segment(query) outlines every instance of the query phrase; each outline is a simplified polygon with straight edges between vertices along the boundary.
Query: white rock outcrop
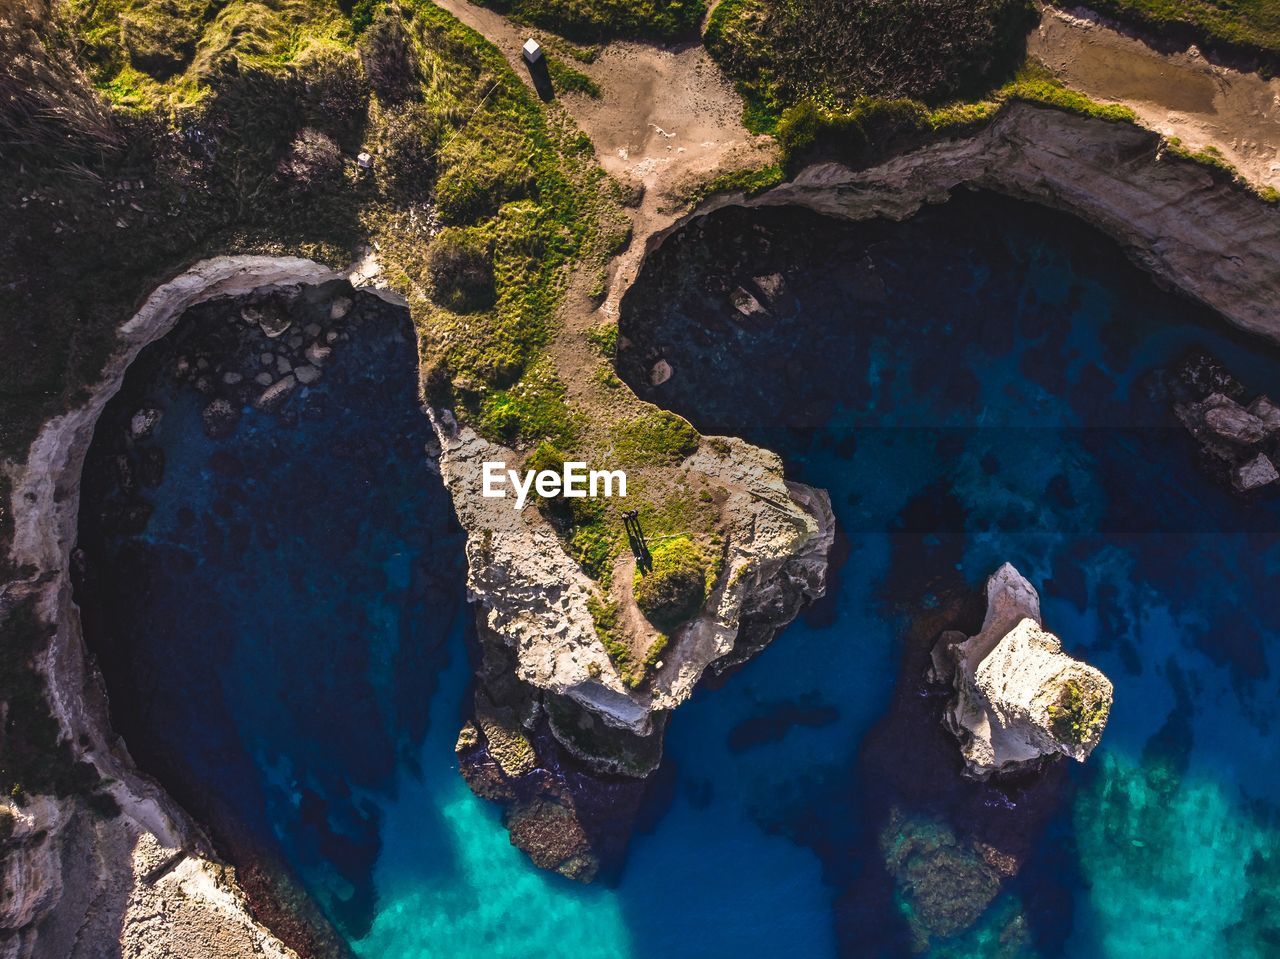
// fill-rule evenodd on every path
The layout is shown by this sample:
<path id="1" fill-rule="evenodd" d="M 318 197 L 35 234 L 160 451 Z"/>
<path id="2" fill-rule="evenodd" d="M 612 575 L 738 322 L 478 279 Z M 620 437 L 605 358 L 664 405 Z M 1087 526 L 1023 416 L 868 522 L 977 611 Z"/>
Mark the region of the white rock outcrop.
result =
<path id="1" fill-rule="evenodd" d="M 954 632 L 944 633 L 934 651 L 931 679 L 952 683 L 956 696 L 944 714 L 944 723 L 959 738 L 967 775 L 984 780 L 993 774 L 1031 767 L 1061 754 L 1083 762 L 1100 740 L 1114 695 L 1111 682 L 1099 670 L 1064 653 L 1059 638 L 1042 627 L 1038 593 L 1010 564 L 1003 565 L 987 582 L 988 607 L 981 631 L 971 638 Z"/>

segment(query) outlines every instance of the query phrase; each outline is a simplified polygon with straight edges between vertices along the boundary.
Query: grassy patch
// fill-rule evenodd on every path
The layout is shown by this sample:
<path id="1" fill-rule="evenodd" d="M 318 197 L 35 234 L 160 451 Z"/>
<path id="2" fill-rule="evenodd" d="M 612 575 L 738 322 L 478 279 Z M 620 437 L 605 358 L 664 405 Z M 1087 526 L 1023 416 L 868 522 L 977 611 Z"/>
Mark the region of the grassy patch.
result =
<path id="1" fill-rule="evenodd" d="M 1034 7 L 1026 0 L 913 0 L 891 3 L 879 0 L 724 0 L 713 13 L 703 40 L 711 54 L 737 83 L 747 103 L 748 128 L 767 133 L 786 107 L 806 99 L 834 109 L 849 108 L 862 97 L 912 98 L 935 104 L 957 96 L 977 96 L 1012 72 L 1023 59 L 1025 34 L 1035 20 Z"/>
<path id="2" fill-rule="evenodd" d="M 705 10 L 704 0 L 482 0 L 485 4 L 519 21 L 547 28 L 579 41 L 594 42 L 614 37 L 643 37 L 669 39 L 681 36 L 695 37 Z"/>
<path id="3" fill-rule="evenodd" d="M 614 449 L 620 462 L 626 465 L 647 466 L 678 463 L 698 449 L 700 438 L 696 430 L 678 415 L 662 410 L 654 410 L 637 418 L 624 421 L 615 426 L 613 435 Z"/>
<path id="4" fill-rule="evenodd" d="M 586 74 L 567 64 L 559 58 L 549 55 L 545 57 L 554 90 L 558 93 L 572 92 L 580 93 L 598 100 L 602 94 L 599 85 Z"/>
<path id="5" fill-rule="evenodd" d="M 1055 704 L 1049 706 L 1048 712 L 1054 734 L 1058 739 L 1073 745 L 1081 745 L 1091 740 L 1107 719 L 1109 708 L 1107 703 L 1089 699 L 1076 681 L 1068 681 L 1063 685 L 1059 698 Z"/>
<path id="6" fill-rule="evenodd" d="M 649 620 L 664 633 L 669 633 L 697 614 L 706 596 L 708 588 L 708 565 L 702 550 L 686 535 L 655 542 L 652 548 L 652 567 L 646 572 L 636 569 L 633 587 L 637 605 Z"/>
<path id="7" fill-rule="evenodd" d="M 1280 5 L 1271 0 L 1095 0 L 1089 5 L 1100 11 L 1162 31 L 1172 28 L 1189 28 L 1199 35 L 1210 40 L 1274 54 L 1280 53 Z"/>

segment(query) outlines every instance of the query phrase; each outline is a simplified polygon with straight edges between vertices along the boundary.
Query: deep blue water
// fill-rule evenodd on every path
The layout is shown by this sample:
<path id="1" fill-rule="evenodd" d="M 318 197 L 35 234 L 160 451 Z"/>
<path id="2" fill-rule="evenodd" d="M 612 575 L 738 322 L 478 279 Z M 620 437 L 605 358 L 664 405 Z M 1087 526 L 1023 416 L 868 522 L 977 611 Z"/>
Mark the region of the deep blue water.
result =
<path id="1" fill-rule="evenodd" d="M 425 466 L 426 426 L 414 402 L 414 352 L 405 320 L 365 320 L 316 388 L 324 409 L 291 425 L 247 410 L 232 438 L 212 442 L 200 430 L 201 399 L 163 374 L 165 359 L 139 365 L 94 443 L 103 458 L 135 407 L 149 397 L 167 410 L 154 442 L 165 449 L 164 481 L 139 493 L 155 510 L 141 533 L 98 519 L 87 473 L 82 535 L 104 603 L 86 630 L 105 667 L 118 723 L 138 758 L 185 801 L 288 864 L 362 957 L 689 957 L 910 955 L 910 904 L 882 867 L 883 782 L 895 776 L 873 744 L 883 717 L 917 692 L 913 676 L 898 686 L 910 625 L 1009 559 L 1041 589 L 1046 625 L 1114 680 L 1117 700 L 1102 745 L 1087 764 L 1058 777 L 1021 870 L 970 930 L 929 944 L 934 955 L 1269 956 L 1280 954 L 1280 768 L 1275 737 L 1280 507 L 1275 500 L 1241 501 L 1199 471 L 1190 442 L 1172 426 L 1151 374 L 1197 344 L 1217 353 L 1251 389 L 1280 396 L 1277 358 L 1153 285 L 1104 240 L 1066 219 L 987 197 L 960 199 L 903 224 L 843 225 L 791 212 L 721 214 L 669 242 L 649 264 L 622 322 L 640 368 L 660 350 L 676 375 L 650 394 L 706 431 L 731 431 L 780 451 L 792 477 L 830 490 L 843 535 L 831 597 L 718 689 L 704 689 L 674 717 L 642 827 L 615 887 L 585 887 L 536 871 L 508 843 L 495 808 L 472 796 L 457 774 L 452 750 L 469 679 L 457 535 L 440 482 Z M 727 300 L 734 285 L 777 272 L 784 287 L 771 320 L 742 322 Z M 906 811 L 945 826 L 945 803 Z M 901 742 L 892 762 L 910 770 L 915 742 Z"/>

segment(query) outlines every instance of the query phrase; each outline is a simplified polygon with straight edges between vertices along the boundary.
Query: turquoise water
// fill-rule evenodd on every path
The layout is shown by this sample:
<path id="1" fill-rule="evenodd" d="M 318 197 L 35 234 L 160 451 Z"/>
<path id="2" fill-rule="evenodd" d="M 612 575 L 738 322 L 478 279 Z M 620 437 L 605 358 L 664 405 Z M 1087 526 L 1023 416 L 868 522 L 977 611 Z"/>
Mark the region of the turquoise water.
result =
<path id="1" fill-rule="evenodd" d="M 165 479 L 143 494 L 155 507 L 145 531 L 98 534 L 92 506 L 82 513 L 82 545 L 127 560 L 100 574 L 113 597 L 87 634 L 104 661 L 114 703 L 146 696 L 148 708 L 116 718 L 137 758 L 192 807 L 206 791 L 230 798 L 203 812 L 303 882 L 359 957 L 803 957 L 911 955 L 923 899 L 886 872 L 880 843 L 891 807 L 933 823 L 931 835 L 964 834 L 973 808 L 993 836 L 1016 823 L 1024 862 L 970 927 L 921 942 L 933 956 L 1280 956 L 1280 773 L 1275 735 L 1280 511 L 1274 501 L 1241 502 L 1199 472 L 1186 437 L 1171 426 L 1151 373 L 1197 343 L 1220 355 L 1253 390 L 1280 395 L 1276 356 L 1227 334 L 1203 312 L 1160 292 L 1098 237 L 1058 217 L 986 197 L 960 199 L 904 224 L 841 225 L 793 212 L 720 215 L 667 242 L 624 309 L 622 375 L 637 384 L 658 352 L 677 370 L 669 384 L 645 392 L 708 431 L 733 432 L 780 451 L 792 477 L 829 489 L 841 528 L 831 595 L 719 688 L 701 690 L 677 715 L 623 872 L 612 886 L 585 887 L 534 870 L 508 842 L 496 808 L 469 794 L 452 755 L 470 676 L 457 537 L 439 481 L 413 453 L 426 431 L 412 398 L 414 353 L 403 325 L 373 323 L 322 383 L 328 413 L 287 426 L 248 414 L 230 440 L 208 441 L 198 427 L 199 401 L 143 365 L 106 421 L 130 415 L 142 395 L 164 400 Z M 1037 792 L 938 787 L 955 770 L 928 764 L 924 739 L 876 747 L 890 711 L 931 702 L 913 675 L 900 680 L 910 624 L 1010 559 L 1041 589 L 1046 623 L 1116 682 L 1116 705 L 1099 752 Z M 785 282 L 771 321 L 741 322 L 726 301 L 733 286 L 776 271 Z M 198 516 L 198 537 L 179 521 L 182 508 Z M 244 465 L 224 485 L 228 451 Z M 382 456 L 359 450 L 382 436 Z"/>

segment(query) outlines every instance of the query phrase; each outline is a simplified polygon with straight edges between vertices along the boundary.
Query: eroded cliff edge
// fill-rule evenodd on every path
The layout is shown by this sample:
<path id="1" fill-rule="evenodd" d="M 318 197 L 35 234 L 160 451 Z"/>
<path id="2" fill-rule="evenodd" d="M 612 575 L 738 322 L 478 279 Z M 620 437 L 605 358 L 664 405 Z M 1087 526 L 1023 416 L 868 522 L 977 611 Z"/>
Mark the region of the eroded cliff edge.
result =
<path id="1" fill-rule="evenodd" d="M 1174 154 L 1161 135 L 1129 123 L 1108 121 L 1017 101 L 1004 107 L 994 120 L 969 135 L 944 139 L 856 170 L 838 163 L 813 163 L 792 179 L 755 197 L 731 194 L 715 197 L 647 241 L 650 250 L 691 219 L 727 205 L 762 206 L 799 205 L 825 215 L 856 220 L 884 217 L 895 221 L 908 218 L 925 204 L 945 202 L 954 189 L 985 189 L 1071 213 L 1118 241 L 1132 259 L 1163 285 L 1208 305 L 1237 327 L 1280 343 L 1280 205 L 1265 202 L 1221 172 Z"/>

